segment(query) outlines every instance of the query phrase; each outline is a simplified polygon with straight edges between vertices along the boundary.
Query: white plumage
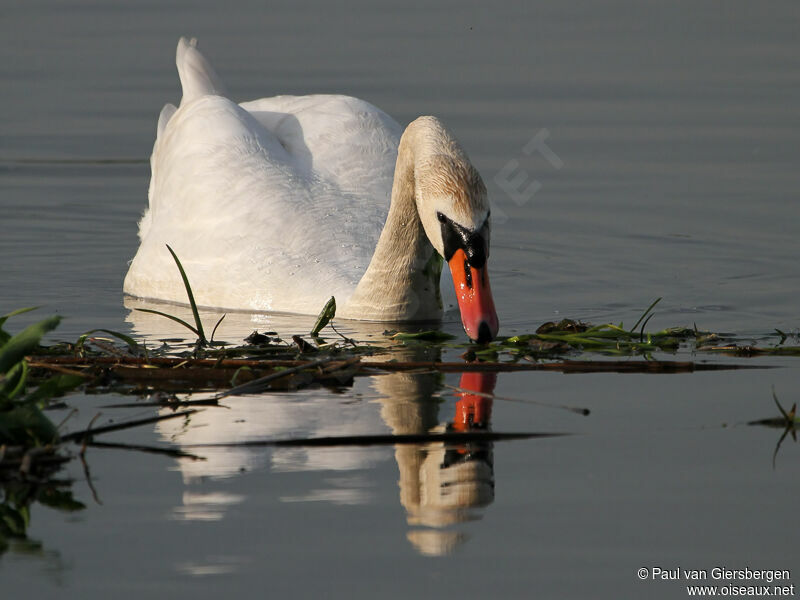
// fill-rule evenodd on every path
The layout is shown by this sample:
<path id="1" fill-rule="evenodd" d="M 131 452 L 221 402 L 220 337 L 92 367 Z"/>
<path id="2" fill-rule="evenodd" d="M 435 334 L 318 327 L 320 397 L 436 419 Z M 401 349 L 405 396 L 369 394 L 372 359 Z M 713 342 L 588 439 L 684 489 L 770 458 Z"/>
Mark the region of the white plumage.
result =
<path id="1" fill-rule="evenodd" d="M 184 38 L 179 41 L 176 59 L 184 95 L 178 108 L 166 104 L 160 115 L 152 157 L 149 205 L 140 223 L 141 244 L 125 279 L 124 292 L 141 298 L 185 303 L 187 295 L 166 245 L 177 253 L 188 275 L 198 305 L 217 308 L 316 314 L 330 296 L 336 296 L 339 316 L 366 320 L 405 321 L 436 319 L 441 316 L 440 257 L 448 258 L 465 329 L 471 338 L 487 341 L 496 335 L 498 324 L 486 269 L 490 226 L 488 200 L 483 182 L 460 145 L 436 117 L 419 117 L 405 129 L 375 106 L 353 97 L 333 95 L 281 96 L 237 104 L 226 97 L 223 84 L 193 42 Z"/>
<path id="2" fill-rule="evenodd" d="M 152 156 L 149 204 L 140 224 L 140 247 L 125 280 L 124 292 L 139 297 L 185 303 L 186 294 L 166 244 L 173 248 L 187 270 L 198 304 L 233 309 L 316 313 L 332 294 L 342 307 L 356 287 L 370 262 L 388 211 L 398 145 L 403 128 L 388 115 L 365 101 L 340 95 L 281 96 L 237 104 L 220 94 L 225 90 L 216 74 L 194 45 L 183 37 L 178 45 L 177 62 L 184 94 L 179 109 L 169 104 L 162 111 Z"/>

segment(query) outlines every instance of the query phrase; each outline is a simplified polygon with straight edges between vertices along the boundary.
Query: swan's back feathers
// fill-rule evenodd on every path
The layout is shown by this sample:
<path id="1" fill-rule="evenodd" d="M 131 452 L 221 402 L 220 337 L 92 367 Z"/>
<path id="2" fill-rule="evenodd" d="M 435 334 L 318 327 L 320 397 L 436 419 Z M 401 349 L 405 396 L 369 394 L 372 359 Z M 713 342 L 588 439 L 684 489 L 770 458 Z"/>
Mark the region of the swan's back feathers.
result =
<path id="1" fill-rule="evenodd" d="M 188 273 L 198 304 L 230 308 L 315 313 L 332 294 L 342 305 L 353 292 L 369 263 L 388 212 L 397 148 L 402 130 L 394 120 L 367 102 L 344 96 L 281 96 L 237 104 L 220 94 L 221 85 L 213 69 L 190 42 L 182 38 L 176 55 L 185 96 L 177 110 L 168 105 L 162 110 L 151 161 L 150 204 L 140 224 L 141 245 L 125 280 L 124 292 L 140 297 L 185 303 L 185 292 L 165 244 L 173 246 Z"/>
<path id="2" fill-rule="evenodd" d="M 374 198 L 376 202 L 384 201 L 388 211 L 389 198 L 384 187 L 386 178 L 391 182 L 394 174 L 394 162 L 402 130 L 399 124 L 381 110 L 367 102 L 353 97 L 338 95 L 321 95 L 293 96 L 285 95 L 241 103 L 242 107 L 264 126 L 281 144 L 293 158 L 294 166 L 308 175 L 313 171 L 316 175 L 335 182 L 341 189 L 356 191 Z"/>
<path id="3" fill-rule="evenodd" d="M 182 37 L 179 42 L 176 54 L 176 63 L 182 87 L 182 94 L 181 106 L 197 98 L 207 95 L 226 95 L 225 87 L 213 68 L 197 47 L 197 39 Z"/>

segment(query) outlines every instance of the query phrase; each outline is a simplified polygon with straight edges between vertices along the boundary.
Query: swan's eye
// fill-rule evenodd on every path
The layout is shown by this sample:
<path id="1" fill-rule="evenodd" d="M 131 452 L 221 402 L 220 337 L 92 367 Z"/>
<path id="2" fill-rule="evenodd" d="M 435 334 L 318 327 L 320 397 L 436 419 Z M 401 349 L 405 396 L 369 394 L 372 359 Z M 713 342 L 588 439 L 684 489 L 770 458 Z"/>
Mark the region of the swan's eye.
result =
<path id="1" fill-rule="evenodd" d="M 439 222 L 444 224 L 445 223 L 447 222 L 447 219 L 441 212 L 437 212 L 437 218 Z"/>

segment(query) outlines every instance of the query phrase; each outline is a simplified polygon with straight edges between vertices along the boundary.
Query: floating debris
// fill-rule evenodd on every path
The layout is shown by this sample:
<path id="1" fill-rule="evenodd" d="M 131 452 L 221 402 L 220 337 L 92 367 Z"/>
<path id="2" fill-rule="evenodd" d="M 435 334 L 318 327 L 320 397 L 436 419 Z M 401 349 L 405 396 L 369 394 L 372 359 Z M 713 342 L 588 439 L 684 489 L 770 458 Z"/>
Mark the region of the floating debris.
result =
<path id="1" fill-rule="evenodd" d="M 272 341 L 268 335 L 259 333 L 258 331 L 254 331 L 243 340 L 248 344 L 260 346 L 263 345 L 269 345 Z"/>

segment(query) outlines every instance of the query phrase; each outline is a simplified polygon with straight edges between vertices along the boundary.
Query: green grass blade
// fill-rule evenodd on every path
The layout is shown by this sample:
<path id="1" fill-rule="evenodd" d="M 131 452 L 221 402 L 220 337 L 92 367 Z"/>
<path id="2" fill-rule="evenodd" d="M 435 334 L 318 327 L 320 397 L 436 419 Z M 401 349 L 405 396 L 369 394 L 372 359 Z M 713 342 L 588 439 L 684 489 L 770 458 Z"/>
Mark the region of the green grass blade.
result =
<path id="1" fill-rule="evenodd" d="M 196 329 L 194 329 L 200 340 L 200 343 L 204 345 L 208 345 L 208 342 L 205 336 L 197 307 L 189 281 L 184 269 L 176 254 L 168 244 L 167 247 L 174 259 L 181 275 L 187 294 L 196 325 Z"/>
<path id="2" fill-rule="evenodd" d="M 57 440 L 59 436 L 55 426 L 41 411 L 35 404 L 22 404 L 10 410 L 0 413 L 0 445 L 4 444 L 29 446 L 47 444 Z"/>
<path id="3" fill-rule="evenodd" d="M 200 338 L 200 335 L 196 328 L 191 325 L 187 322 L 179 318 L 174 316 L 157 310 L 140 308 L 136 308 L 135 310 L 142 312 L 154 314 L 167 318 L 176 322 L 182 325 L 187 328 Z"/>
<path id="4" fill-rule="evenodd" d="M 25 307 L 27 308 L 18 309 L 4 315 L 0 316 L 0 347 L 4 346 L 7 341 L 11 338 L 11 335 L 6 332 L 2 328 L 8 318 L 38 309 L 40 307 Z"/>
<path id="5" fill-rule="evenodd" d="M 212 331 L 211 337 L 210 340 L 210 344 L 213 345 L 214 339 L 214 337 L 219 326 L 224 319 L 227 315 L 223 314 L 217 322 Z"/>
<path id="6" fill-rule="evenodd" d="M 43 505 L 58 510 L 65 512 L 73 512 L 86 509 L 86 505 L 74 499 L 70 490 L 66 490 L 48 489 L 48 493 L 37 495 L 37 501 Z"/>
<path id="7" fill-rule="evenodd" d="M 644 330 L 646 326 L 649 321 L 653 316 L 653 314 L 650 314 L 644 321 L 642 324 L 641 329 L 640 336 L 640 340 L 641 342 L 644 336 Z M 648 334 L 648 343 L 651 338 L 650 334 Z"/>
<path id="8" fill-rule="evenodd" d="M 11 312 L 4 315 L 0 316 L 0 328 L 4 324 L 7 319 L 11 317 L 29 312 L 35 310 L 39 308 L 37 305 L 32 307 L 27 307 L 15 310 Z"/>
<path id="9" fill-rule="evenodd" d="M 52 316 L 28 327 L 21 332 L 9 339 L 0 351 L 0 374 L 6 373 L 18 362 L 24 359 L 25 356 L 36 350 L 42 337 L 48 332 L 56 328 L 61 320 L 61 316 Z"/>
<path id="10" fill-rule="evenodd" d="M 656 305 L 657 303 L 661 301 L 662 297 L 660 297 L 651 303 L 651 304 L 644 312 L 636 323 L 631 329 L 630 332 L 635 332 L 639 325 Z"/>
<path id="11" fill-rule="evenodd" d="M 111 330 L 99 328 L 101 329 L 94 329 L 86 332 L 79 337 L 75 345 L 76 349 L 82 348 L 89 335 L 98 332 L 103 332 L 113 336 L 125 342 L 128 347 L 133 354 L 139 354 L 140 350 L 139 344 L 131 337 L 121 333 Z"/>
<path id="12" fill-rule="evenodd" d="M 547 341 L 557 341 L 566 343 L 572 346 L 588 347 L 593 348 L 613 348 L 615 343 L 596 339 L 592 337 L 583 337 L 578 334 L 537 334 L 539 339 Z"/>
<path id="13" fill-rule="evenodd" d="M 25 396 L 22 401 L 25 403 L 45 403 L 52 398 L 60 396 L 74 389 L 85 381 L 84 377 L 78 375 L 64 374 L 59 374 L 48 379 L 40 384 L 37 389 Z"/>
<path id="14" fill-rule="evenodd" d="M 310 333 L 311 337 L 317 337 L 319 333 L 330 321 L 335 316 L 336 308 L 336 304 L 335 297 L 332 296 L 327 302 L 318 316 Z"/>
<path id="15" fill-rule="evenodd" d="M 414 333 L 406 333 L 400 332 L 390 335 L 391 339 L 403 341 L 404 340 L 414 340 L 434 342 L 438 342 L 450 340 L 455 338 L 455 336 L 438 330 L 430 330 Z"/>
<path id="16" fill-rule="evenodd" d="M 23 360 L 15 364 L 8 372 L 6 377 L 0 381 L 0 410 L 3 410 L 3 402 L 12 400 L 20 393 L 24 390 L 26 379 L 27 381 L 28 369 L 27 362 Z"/>

